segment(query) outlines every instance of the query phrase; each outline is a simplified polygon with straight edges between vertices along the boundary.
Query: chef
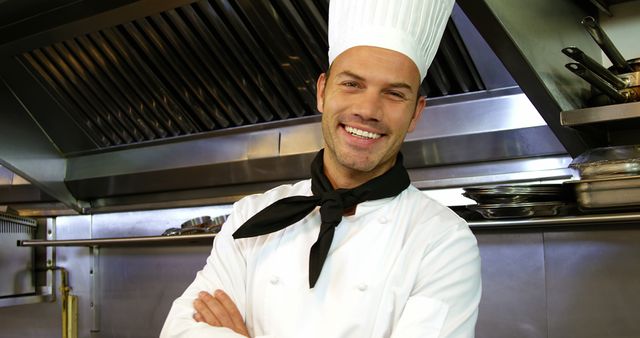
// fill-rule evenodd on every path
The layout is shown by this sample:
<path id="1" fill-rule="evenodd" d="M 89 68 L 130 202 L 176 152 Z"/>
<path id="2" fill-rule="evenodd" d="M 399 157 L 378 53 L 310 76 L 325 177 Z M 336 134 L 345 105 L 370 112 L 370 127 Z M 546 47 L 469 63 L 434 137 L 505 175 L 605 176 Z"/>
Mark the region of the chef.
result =
<path id="1" fill-rule="evenodd" d="M 453 5 L 453 0 L 331 0 L 329 15 L 329 72 L 320 75 L 317 84 L 317 108 L 322 114 L 323 147 L 311 164 L 311 179 L 277 187 L 262 194 L 245 197 L 236 203 L 232 213 L 216 238 L 206 264 L 183 294 L 173 302 L 160 337 L 276 337 L 280 338 L 391 337 L 473 337 L 481 292 L 480 260 L 476 241 L 464 220 L 411 185 L 399 151 L 406 134 L 414 129 L 425 105 L 425 98 L 419 95 L 419 87 L 435 54 Z"/>

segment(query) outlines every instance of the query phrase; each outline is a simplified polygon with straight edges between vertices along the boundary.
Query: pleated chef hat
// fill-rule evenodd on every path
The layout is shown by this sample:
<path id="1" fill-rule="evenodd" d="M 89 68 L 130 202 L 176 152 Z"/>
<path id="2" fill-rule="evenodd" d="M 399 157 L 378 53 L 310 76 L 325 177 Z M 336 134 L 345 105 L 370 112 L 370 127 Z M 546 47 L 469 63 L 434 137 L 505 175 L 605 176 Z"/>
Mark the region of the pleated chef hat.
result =
<path id="1" fill-rule="evenodd" d="M 329 63 L 331 64 L 336 57 L 351 47 L 360 46 L 371 46 L 389 49 L 405 54 L 416 64 L 422 80 L 426 76 L 427 70 L 435 55 L 445 28 L 453 7 L 454 0 L 330 0 L 329 19 Z"/>

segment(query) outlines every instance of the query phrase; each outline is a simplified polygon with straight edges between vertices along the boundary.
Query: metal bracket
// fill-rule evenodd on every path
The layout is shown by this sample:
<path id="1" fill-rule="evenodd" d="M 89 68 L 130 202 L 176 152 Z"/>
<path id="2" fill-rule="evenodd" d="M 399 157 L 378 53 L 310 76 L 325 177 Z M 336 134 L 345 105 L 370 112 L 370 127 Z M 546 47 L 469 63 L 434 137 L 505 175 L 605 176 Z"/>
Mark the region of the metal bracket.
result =
<path id="1" fill-rule="evenodd" d="M 91 333 L 100 332 L 100 309 L 98 300 L 99 298 L 98 291 L 99 293 L 99 246 L 91 246 L 90 249 L 90 308 L 92 321 L 91 328 Z"/>

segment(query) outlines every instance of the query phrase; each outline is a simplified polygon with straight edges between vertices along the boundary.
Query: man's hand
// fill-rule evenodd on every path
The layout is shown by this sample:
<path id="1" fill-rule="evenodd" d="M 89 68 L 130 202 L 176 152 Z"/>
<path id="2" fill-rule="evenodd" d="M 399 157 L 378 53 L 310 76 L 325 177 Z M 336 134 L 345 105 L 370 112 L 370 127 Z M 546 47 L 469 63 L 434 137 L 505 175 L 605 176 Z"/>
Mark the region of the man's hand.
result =
<path id="1" fill-rule="evenodd" d="M 225 327 L 245 336 L 249 337 L 248 331 L 241 315 L 235 304 L 227 294 L 221 290 L 216 290 L 213 295 L 203 291 L 199 293 L 198 298 L 193 302 L 196 312 L 193 318 L 198 322 L 203 322 L 215 327 Z"/>

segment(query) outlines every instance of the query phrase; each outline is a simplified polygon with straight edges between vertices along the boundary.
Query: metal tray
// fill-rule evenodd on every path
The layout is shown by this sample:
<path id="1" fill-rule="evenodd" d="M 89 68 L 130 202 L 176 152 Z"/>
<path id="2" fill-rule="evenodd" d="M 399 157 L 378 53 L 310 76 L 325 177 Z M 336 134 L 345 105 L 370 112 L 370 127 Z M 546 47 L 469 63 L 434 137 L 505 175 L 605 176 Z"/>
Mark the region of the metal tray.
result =
<path id="1" fill-rule="evenodd" d="M 576 193 L 576 197 L 579 207 L 588 209 L 599 208 L 610 208 L 621 207 L 640 206 L 640 175 L 629 176 L 569 181 L 564 183 L 573 185 Z"/>
<path id="2" fill-rule="evenodd" d="M 464 188 L 465 192 L 461 195 L 474 200 L 480 204 L 505 204 L 562 201 L 572 199 L 567 191 L 566 187 L 561 184 L 540 184 L 536 185 L 507 185 L 491 186 L 469 187 Z"/>
<path id="3" fill-rule="evenodd" d="M 565 214 L 568 208 L 568 204 L 561 202 L 538 202 L 536 203 L 524 203 L 502 204 L 485 204 L 471 205 L 467 206 L 468 209 L 473 210 L 481 214 L 484 218 L 489 219 L 521 218 L 532 217 L 541 217 L 556 216 Z"/>
<path id="4" fill-rule="evenodd" d="M 582 179 L 591 179 L 608 178 L 611 176 L 635 175 L 640 173 L 640 145 L 630 145 L 628 146 L 621 146 L 598 148 L 592 149 L 582 154 L 572 161 L 569 167 L 577 169 Z"/>

